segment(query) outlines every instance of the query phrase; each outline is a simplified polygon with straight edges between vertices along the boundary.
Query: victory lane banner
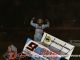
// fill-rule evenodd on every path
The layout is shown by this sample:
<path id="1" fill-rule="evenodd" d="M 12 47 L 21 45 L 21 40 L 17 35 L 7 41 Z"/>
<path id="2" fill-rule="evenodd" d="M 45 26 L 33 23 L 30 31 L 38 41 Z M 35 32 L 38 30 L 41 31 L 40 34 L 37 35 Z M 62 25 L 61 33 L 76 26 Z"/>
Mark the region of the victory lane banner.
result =
<path id="1" fill-rule="evenodd" d="M 44 32 L 43 36 L 41 40 L 42 44 L 47 47 L 52 51 L 60 55 L 60 56 L 64 56 L 65 58 L 69 60 L 71 55 L 73 51 L 75 46 L 72 45 L 57 38 L 45 32 Z"/>
<path id="2" fill-rule="evenodd" d="M 23 53 L 27 55 L 26 56 L 32 57 L 33 59 L 38 60 L 59 60 L 60 56 L 54 52 L 51 51 L 46 47 L 28 38 L 26 43 L 23 49 Z"/>

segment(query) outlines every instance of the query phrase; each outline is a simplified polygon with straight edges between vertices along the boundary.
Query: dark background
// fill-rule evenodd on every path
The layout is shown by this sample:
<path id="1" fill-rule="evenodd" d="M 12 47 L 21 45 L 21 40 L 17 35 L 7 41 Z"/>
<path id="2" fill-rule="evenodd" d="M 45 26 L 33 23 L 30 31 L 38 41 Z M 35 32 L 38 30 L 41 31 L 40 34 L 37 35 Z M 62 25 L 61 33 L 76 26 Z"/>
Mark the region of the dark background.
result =
<path id="1" fill-rule="evenodd" d="M 26 37 L 24 36 L 30 36 L 32 39 L 34 34 L 34 30 L 30 25 L 30 21 L 32 17 L 41 17 L 45 19 L 48 18 L 50 22 L 50 27 L 44 30 L 46 31 L 46 32 L 51 34 L 67 42 L 69 42 L 71 40 L 80 40 L 80 1 L 78 0 L 0 0 L 0 52 L 3 52 L 0 55 L 2 59 L 2 57 L 3 53 L 7 50 L 7 46 L 11 44 L 13 44 L 17 47 L 19 51 L 21 51 L 25 43 L 25 41 Z M 80 54 L 79 49 L 80 51 L 80 47 L 76 47 L 73 53 L 74 54 Z M 71 60 L 76 60 L 76 58 L 71 58 Z M 78 57 L 77 60 L 79 60 Z"/>

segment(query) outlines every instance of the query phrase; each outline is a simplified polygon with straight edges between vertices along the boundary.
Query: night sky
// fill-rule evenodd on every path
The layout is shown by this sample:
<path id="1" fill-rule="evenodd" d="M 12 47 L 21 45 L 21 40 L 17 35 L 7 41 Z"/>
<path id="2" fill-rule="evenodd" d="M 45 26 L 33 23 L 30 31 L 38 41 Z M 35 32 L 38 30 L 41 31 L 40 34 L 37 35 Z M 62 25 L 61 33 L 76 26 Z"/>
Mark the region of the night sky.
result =
<path id="1" fill-rule="evenodd" d="M 33 16 L 37 17 L 41 17 L 46 18 L 46 17 L 50 19 L 49 20 L 53 23 L 50 23 L 55 25 L 53 26 L 62 26 L 65 22 L 67 20 L 71 21 L 73 24 L 73 20 L 75 24 L 76 22 L 75 26 L 80 26 L 79 22 L 80 24 L 79 18 L 80 20 L 80 11 L 79 13 L 80 9 L 80 1 L 72 0 L 74 1 L 68 0 L 1 0 L 0 3 L 0 24 L 9 25 L 16 27 L 17 25 L 19 26 L 23 25 L 22 26 L 24 25 L 25 18 L 27 18 L 27 22 L 25 23 L 28 25 L 30 24 L 27 24 L 28 21 L 29 23 L 29 21 Z"/>

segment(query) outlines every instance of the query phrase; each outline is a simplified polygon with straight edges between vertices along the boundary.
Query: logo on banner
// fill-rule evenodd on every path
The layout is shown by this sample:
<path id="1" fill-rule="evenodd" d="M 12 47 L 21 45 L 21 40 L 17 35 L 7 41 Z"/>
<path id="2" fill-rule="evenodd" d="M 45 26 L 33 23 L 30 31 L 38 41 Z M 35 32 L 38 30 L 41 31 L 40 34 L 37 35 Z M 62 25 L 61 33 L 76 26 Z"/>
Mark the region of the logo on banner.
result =
<path id="1" fill-rule="evenodd" d="M 51 43 L 51 37 L 49 36 L 47 36 L 47 33 L 43 41 L 43 43 L 44 43 L 48 45 L 52 44 Z"/>
<path id="2" fill-rule="evenodd" d="M 35 47 L 38 47 L 38 45 L 33 42 L 31 42 L 26 48 L 32 51 L 37 48 Z"/>

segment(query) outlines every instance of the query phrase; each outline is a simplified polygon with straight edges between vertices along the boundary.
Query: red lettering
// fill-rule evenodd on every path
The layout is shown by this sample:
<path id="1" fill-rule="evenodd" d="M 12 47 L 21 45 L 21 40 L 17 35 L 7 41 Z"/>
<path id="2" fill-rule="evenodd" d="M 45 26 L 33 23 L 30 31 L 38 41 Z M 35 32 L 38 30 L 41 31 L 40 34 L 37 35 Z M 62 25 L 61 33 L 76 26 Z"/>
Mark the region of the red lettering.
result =
<path id="1" fill-rule="evenodd" d="M 45 50 L 45 55 L 49 55 L 49 50 Z"/>

